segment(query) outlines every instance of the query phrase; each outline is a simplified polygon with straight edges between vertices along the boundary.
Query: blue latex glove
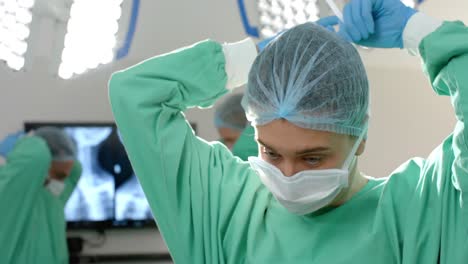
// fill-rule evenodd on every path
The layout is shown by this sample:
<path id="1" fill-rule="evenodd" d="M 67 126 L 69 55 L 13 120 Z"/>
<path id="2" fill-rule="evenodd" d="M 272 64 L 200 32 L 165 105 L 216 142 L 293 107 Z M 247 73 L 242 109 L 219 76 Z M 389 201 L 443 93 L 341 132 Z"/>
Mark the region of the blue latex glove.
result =
<path id="1" fill-rule="evenodd" d="M 362 46 L 382 48 L 403 48 L 403 39 L 402 35 L 408 21 L 417 11 L 405 5 L 399 0 L 352 0 L 345 6 L 343 14 L 344 21 L 342 22 L 335 16 L 322 19 L 316 23 L 334 31 L 333 26 L 340 25 L 338 34 L 343 38 Z"/>
<path id="2" fill-rule="evenodd" d="M 24 132 L 22 131 L 18 131 L 18 132 L 10 134 L 0 142 L 0 156 L 2 156 L 6 157 L 13 149 L 15 145 L 20 138 L 24 136 Z"/>
<path id="3" fill-rule="evenodd" d="M 330 17 L 325 17 L 318 20 L 315 23 L 323 27 L 332 32 L 336 33 L 335 29 L 334 27 L 338 25 L 342 26 L 342 22 L 341 24 L 340 21 L 338 17 L 334 16 L 328 16 Z M 342 37 L 351 42 L 352 42 L 351 38 L 347 38 L 349 37 L 346 35 L 344 36 L 342 36 Z M 345 31 L 344 33 L 346 33 Z"/>

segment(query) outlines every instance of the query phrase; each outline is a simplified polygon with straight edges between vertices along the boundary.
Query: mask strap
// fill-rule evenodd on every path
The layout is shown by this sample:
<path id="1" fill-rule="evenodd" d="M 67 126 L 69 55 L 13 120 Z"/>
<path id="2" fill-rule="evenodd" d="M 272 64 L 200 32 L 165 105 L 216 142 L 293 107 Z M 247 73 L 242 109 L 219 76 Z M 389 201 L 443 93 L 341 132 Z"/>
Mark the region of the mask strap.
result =
<path id="1" fill-rule="evenodd" d="M 355 143 L 355 144 L 352 149 L 343 166 L 343 169 L 347 170 L 350 166 L 354 159 L 356 153 L 364 137 L 367 132 L 368 126 L 368 121 L 366 121 L 366 123 L 363 128 L 363 131 Z"/>

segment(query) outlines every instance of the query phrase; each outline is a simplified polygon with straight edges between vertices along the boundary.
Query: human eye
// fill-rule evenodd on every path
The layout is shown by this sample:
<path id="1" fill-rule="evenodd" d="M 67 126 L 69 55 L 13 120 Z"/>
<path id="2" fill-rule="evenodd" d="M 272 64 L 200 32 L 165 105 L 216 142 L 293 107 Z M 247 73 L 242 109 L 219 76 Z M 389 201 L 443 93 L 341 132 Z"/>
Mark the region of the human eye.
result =
<path id="1" fill-rule="evenodd" d="M 268 159 L 273 161 L 278 160 L 281 156 L 275 152 L 270 149 L 263 147 L 262 148 L 262 152 Z"/>
<path id="2" fill-rule="evenodd" d="M 314 156 L 310 156 L 308 157 L 304 157 L 303 159 L 308 165 L 313 166 L 318 166 L 323 159 L 322 157 Z"/>

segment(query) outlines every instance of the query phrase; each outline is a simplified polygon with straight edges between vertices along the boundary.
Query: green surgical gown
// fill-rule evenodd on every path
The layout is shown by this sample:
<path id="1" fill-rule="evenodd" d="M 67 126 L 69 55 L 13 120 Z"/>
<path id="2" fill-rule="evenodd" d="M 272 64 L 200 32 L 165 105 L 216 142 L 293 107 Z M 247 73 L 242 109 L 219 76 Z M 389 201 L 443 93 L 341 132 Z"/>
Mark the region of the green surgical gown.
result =
<path id="1" fill-rule="evenodd" d="M 12 152 L 8 155 L 6 164 L 0 167 L 0 263 L 11 264 L 35 263 L 42 264 L 60 264 L 69 263 L 66 239 L 66 230 L 64 214 L 64 206 L 74 189 L 81 174 L 81 165 L 76 161 L 70 176 L 66 179 L 64 192 L 58 197 L 53 196 L 44 186 L 51 163 L 51 154 L 45 142 L 37 137 L 25 137 L 18 142 Z"/>
<path id="2" fill-rule="evenodd" d="M 208 143 L 194 135 L 182 112 L 188 108 L 197 106 L 204 107 L 212 105 L 216 99 L 226 93 L 225 59 L 221 45 L 212 41 L 205 41 L 172 53 L 152 58 L 126 70 L 113 74 L 109 84 L 112 109 L 131 161 L 149 202 L 163 236 L 176 263 L 317 263 L 321 264 L 432 263 L 468 263 L 468 133 L 465 129 L 465 122 L 468 117 L 468 30 L 461 22 L 447 22 L 421 42 L 420 51 L 425 70 L 437 94 L 451 96 L 458 121 L 453 133 L 425 159 L 416 158 L 405 163 L 386 179 L 371 179 L 367 185 L 344 205 L 322 213 L 303 216 L 291 214 L 276 201 L 248 164 L 237 159 L 220 143 Z"/>
<path id="3" fill-rule="evenodd" d="M 248 157 L 253 156 L 258 156 L 258 145 L 256 141 L 255 140 L 255 130 L 252 126 L 248 125 L 243 131 L 233 146 L 232 151 L 233 155 L 236 156 L 245 161 L 247 161 Z"/>

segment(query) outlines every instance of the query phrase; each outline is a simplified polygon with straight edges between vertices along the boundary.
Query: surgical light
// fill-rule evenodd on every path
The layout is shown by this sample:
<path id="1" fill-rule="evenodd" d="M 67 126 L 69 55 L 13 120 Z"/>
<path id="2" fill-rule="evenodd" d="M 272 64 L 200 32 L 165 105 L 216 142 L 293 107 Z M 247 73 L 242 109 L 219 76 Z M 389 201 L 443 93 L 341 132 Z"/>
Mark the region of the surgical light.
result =
<path id="1" fill-rule="evenodd" d="M 260 32 L 265 37 L 270 37 L 284 30 L 309 21 L 315 21 L 318 19 L 319 11 L 317 5 L 317 0 L 258 0 L 257 5 L 260 21 Z"/>
<path id="2" fill-rule="evenodd" d="M 0 0 L 0 60 L 5 61 L 8 66 L 9 67 L 15 70 L 21 70 L 24 66 L 25 60 L 24 55 L 29 47 L 27 42 L 30 34 L 30 28 L 29 26 L 32 20 L 32 14 L 31 10 L 34 5 L 34 0 Z"/>
<path id="3" fill-rule="evenodd" d="M 64 42 L 64 48 L 62 52 L 58 75 L 64 79 L 68 79 L 72 77 L 83 73 L 91 69 L 97 68 L 100 65 L 107 64 L 114 60 L 117 35 L 119 28 L 118 22 L 122 14 L 122 10 L 121 6 L 122 0 L 73 0 L 70 10 L 70 16 L 67 26 L 67 31 Z"/>

